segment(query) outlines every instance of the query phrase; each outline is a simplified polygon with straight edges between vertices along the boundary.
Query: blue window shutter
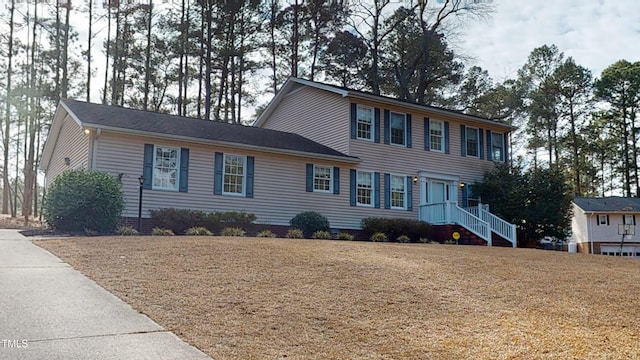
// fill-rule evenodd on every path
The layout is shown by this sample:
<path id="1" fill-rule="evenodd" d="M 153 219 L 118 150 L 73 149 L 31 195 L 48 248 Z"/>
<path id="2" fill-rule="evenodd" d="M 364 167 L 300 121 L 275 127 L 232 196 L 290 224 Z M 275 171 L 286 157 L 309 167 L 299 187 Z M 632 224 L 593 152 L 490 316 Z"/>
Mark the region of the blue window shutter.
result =
<path id="1" fill-rule="evenodd" d="M 390 111 L 385 109 L 384 112 L 384 143 L 386 144 L 390 144 Z"/>
<path id="2" fill-rule="evenodd" d="M 465 185 L 462 188 L 462 207 L 468 207 L 469 202 L 468 201 L 468 190 L 469 186 L 470 185 L 462 183 Z"/>
<path id="3" fill-rule="evenodd" d="M 223 153 L 217 152 L 215 153 L 214 174 L 214 195 L 222 195 L 223 161 Z"/>
<path id="4" fill-rule="evenodd" d="M 352 169 L 350 169 L 350 206 L 356 206 L 356 170 Z"/>
<path id="5" fill-rule="evenodd" d="M 181 148 L 180 159 L 180 163 L 179 186 L 179 192 L 188 192 L 188 180 L 189 158 L 189 148 Z"/>
<path id="6" fill-rule="evenodd" d="M 503 151 L 504 157 L 503 155 L 503 159 L 506 163 L 508 160 L 509 155 L 508 152 L 508 148 L 509 148 L 507 144 L 508 144 L 508 135 L 509 134 L 505 133 L 503 135 L 504 138 L 503 145 L 504 146 Z"/>
<path id="7" fill-rule="evenodd" d="M 411 175 L 406 177 L 407 197 L 407 210 L 409 211 L 413 211 L 413 203 L 412 205 L 413 191 L 412 187 L 413 185 L 412 179 Z"/>
<path id="8" fill-rule="evenodd" d="M 450 152 L 449 139 L 450 138 L 449 133 L 449 122 L 444 122 L 444 149 L 446 154 L 449 154 Z"/>
<path id="9" fill-rule="evenodd" d="M 154 144 L 145 144 L 144 147 L 143 175 L 144 178 L 143 189 L 152 189 L 152 183 L 154 155 Z"/>
<path id="10" fill-rule="evenodd" d="M 380 173 L 378 172 L 374 172 L 374 207 L 376 208 L 380 208 Z"/>
<path id="11" fill-rule="evenodd" d="M 478 129 L 479 149 L 479 157 L 480 159 L 484 159 L 484 146 L 483 142 L 484 134 L 483 129 Z"/>
<path id="12" fill-rule="evenodd" d="M 384 175 L 384 184 L 385 204 L 385 209 L 390 209 L 391 205 L 391 189 L 390 178 L 390 174 L 386 173 Z"/>
<path id="13" fill-rule="evenodd" d="M 340 171 L 339 167 L 333 167 L 333 193 L 336 194 L 340 194 Z"/>
<path id="14" fill-rule="evenodd" d="M 412 126 L 412 119 L 411 114 L 406 114 L 406 144 L 407 148 L 411 148 L 412 146 L 412 130 L 411 132 Z"/>
<path id="15" fill-rule="evenodd" d="M 427 151 L 431 150 L 430 149 L 430 119 L 426 117 L 424 119 L 424 149 Z"/>
<path id="16" fill-rule="evenodd" d="M 466 156 L 466 126 L 464 125 L 460 125 L 461 131 L 461 156 Z"/>
<path id="17" fill-rule="evenodd" d="M 487 160 L 492 160 L 492 155 L 493 157 L 492 150 L 492 146 L 491 131 L 489 130 L 486 131 L 487 143 Z"/>
<path id="18" fill-rule="evenodd" d="M 313 192 L 313 179 L 314 165 L 312 164 L 306 164 L 306 192 Z"/>
<path id="19" fill-rule="evenodd" d="M 255 158 L 252 156 L 247 156 L 247 163 L 246 186 L 246 191 L 245 193 L 247 198 L 253 198 L 254 196 L 254 168 Z"/>
<path id="20" fill-rule="evenodd" d="M 374 112 L 374 140 L 376 143 L 380 143 L 380 109 L 375 107 Z"/>
<path id="21" fill-rule="evenodd" d="M 351 137 L 352 139 L 356 139 L 357 127 L 357 106 L 355 103 L 351 103 L 350 117 L 351 117 L 350 123 L 351 125 Z"/>

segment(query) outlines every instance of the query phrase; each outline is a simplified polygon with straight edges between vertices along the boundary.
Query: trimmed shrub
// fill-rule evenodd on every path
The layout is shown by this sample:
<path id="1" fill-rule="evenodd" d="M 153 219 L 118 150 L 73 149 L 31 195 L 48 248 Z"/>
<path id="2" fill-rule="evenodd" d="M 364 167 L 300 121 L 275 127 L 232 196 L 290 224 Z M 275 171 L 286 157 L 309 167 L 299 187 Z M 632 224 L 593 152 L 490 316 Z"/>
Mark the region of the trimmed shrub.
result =
<path id="1" fill-rule="evenodd" d="M 388 240 L 387 235 L 381 232 L 375 232 L 370 238 L 371 241 L 374 242 L 384 242 Z"/>
<path id="2" fill-rule="evenodd" d="M 320 230 L 313 233 L 312 236 L 313 239 L 330 239 L 331 237 L 331 235 L 329 231 L 324 231 Z"/>
<path id="3" fill-rule="evenodd" d="M 185 233 L 187 229 L 194 227 L 204 227 L 211 230 L 216 233 L 220 232 L 226 227 L 246 228 L 256 220 L 256 215 L 243 212 L 221 212 L 207 213 L 202 211 L 198 211 L 185 209 L 163 208 L 164 209 L 151 210 L 151 216 L 154 227 L 169 229 L 178 234 Z"/>
<path id="4" fill-rule="evenodd" d="M 261 231 L 256 235 L 257 237 L 266 238 L 276 238 L 277 236 L 276 234 L 271 231 L 267 229 Z"/>
<path id="5" fill-rule="evenodd" d="M 239 237 L 243 237 L 247 234 L 246 233 L 242 228 L 232 227 L 226 227 L 221 231 L 220 235 L 223 236 L 233 237 L 234 236 Z"/>
<path id="6" fill-rule="evenodd" d="M 116 229 L 116 234 L 122 236 L 132 236 L 139 235 L 138 231 L 132 227 L 130 226 L 119 226 L 117 230 Z"/>
<path id="7" fill-rule="evenodd" d="M 174 236 L 175 234 L 172 230 L 168 229 L 161 228 L 157 227 L 154 227 L 152 230 L 152 235 L 157 236 Z"/>
<path id="8" fill-rule="evenodd" d="M 304 237 L 309 238 L 317 231 L 329 231 L 330 227 L 328 219 L 320 213 L 312 211 L 306 211 L 298 214 L 290 220 L 290 225 L 294 228 L 302 230 Z"/>
<path id="9" fill-rule="evenodd" d="M 411 239 L 407 236 L 406 235 L 402 235 L 396 238 L 397 243 L 398 242 L 401 243 L 406 243 L 410 242 Z"/>
<path id="10" fill-rule="evenodd" d="M 361 228 L 370 236 L 378 232 L 386 233 L 390 239 L 397 239 L 403 235 L 408 236 L 411 242 L 415 242 L 424 237 L 430 232 L 430 226 L 428 223 L 416 220 L 396 218 L 366 218 L 361 221 Z"/>
<path id="11" fill-rule="evenodd" d="M 337 234 L 337 238 L 338 240 L 342 240 L 353 241 L 354 240 L 354 236 L 353 235 L 348 233 L 341 232 Z"/>
<path id="12" fill-rule="evenodd" d="M 186 235 L 195 236 L 212 236 L 213 234 L 210 230 L 204 227 L 193 227 L 188 229 L 187 229 L 185 233 Z"/>
<path id="13" fill-rule="evenodd" d="M 43 212 L 44 219 L 53 229 L 65 231 L 95 231 L 101 233 L 113 232 L 118 226 L 124 205 L 124 200 L 120 184 L 117 179 L 108 173 L 90 170 L 70 170 L 64 172 L 56 178 L 49 189 L 44 203 Z"/>
<path id="14" fill-rule="evenodd" d="M 298 229 L 289 229 L 287 232 L 286 236 L 287 238 L 296 239 L 300 239 L 304 238 L 304 234 L 303 234 L 302 230 Z"/>

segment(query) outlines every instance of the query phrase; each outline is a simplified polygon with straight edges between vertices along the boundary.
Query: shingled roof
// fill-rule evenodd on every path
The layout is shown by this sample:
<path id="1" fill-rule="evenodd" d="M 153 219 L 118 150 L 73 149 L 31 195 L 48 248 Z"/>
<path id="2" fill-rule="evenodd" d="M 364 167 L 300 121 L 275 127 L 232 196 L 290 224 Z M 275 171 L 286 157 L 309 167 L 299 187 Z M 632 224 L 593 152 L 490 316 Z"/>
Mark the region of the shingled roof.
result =
<path id="1" fill-rule="evenodd" d="M 594 198 L 577 197 L 572 201 L 585 212 L 596 212 L 609 213 L 613 212 L 628 213 L 640 213 L 640 198 L 619 197 L 613 196 L 614 197 Z"/>
<path id="2" fill-rule="evenodd" d="M 61 102 L 83 127 L 93 127 L 105 130 L 113 130 L 162 135 L 223 143 L 237 144 L 247 147 L 256 147 L 286 151 L 308 153 L 340 158 L 349 161 L 353 161 L 358 159 L 311 140 L 297 134 L 249 126 L 219 122 L 132 109 L 114 106 L 90 103 L 73 100 L 62 100 Z"/>

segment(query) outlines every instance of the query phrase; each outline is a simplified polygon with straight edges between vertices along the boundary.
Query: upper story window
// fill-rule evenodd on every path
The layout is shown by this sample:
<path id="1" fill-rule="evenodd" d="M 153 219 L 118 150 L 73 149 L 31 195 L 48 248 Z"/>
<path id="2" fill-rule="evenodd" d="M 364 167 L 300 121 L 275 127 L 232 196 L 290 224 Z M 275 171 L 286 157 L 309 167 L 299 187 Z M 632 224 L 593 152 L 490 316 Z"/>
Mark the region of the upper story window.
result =
<path id="1" fill-rule="evenodd" d="M 406 209 L 406 176 L 392 175 L 390 176 L 391 184 L 390 188 L 391 194 L 390 193 L 391 209 Z"/>
<path id="2" fill-rule="evenodd" d="M 313 192 L 332 192 L 332 167 L 315 165 L 314 167 L 313 182 Z"/>
<path id="3" fill-rule="evenodd" d="M 406 145 L 406 137 L 407 131 L 406 118 L 405 114 L 390 112 L 390 140 L 391 144 Z"/>
<path id="4" fill-rule="evenodd" d="M 444 125 L 442 121 L 430 120 L 429 129 L 429 137 L 430 135 L 429 142 L 430 150 L 440 152 L 444 152 L 444 140 L 443 142 L 444 134 Z"/>
<path id="5" fill-rule="evenodd" d="M 246 157 L 244 156 L 224 154 L 223 179 L 223 194 L 240 195 L 244 195 L 244 187 L 245 183 L 244 179 L 245 175 L 245 165 Z"/>
<path id="6" fill-rule="evenodd" d="M 373 173 L 371 172 L 357 171 L 356 182 L 356 202 L 358 206 L 373 206 Z"/>
<path id="7" fill-rule="evenodd" d="M 155 146 L 154 152 L 152 189 L 157 190 L 178 190 L 178 183 L 180 164 L 179 148 Z"/>
<path id="8" fill-rule="evenodd" d="M 374 115 L 373 108 L 361 105 L 357 105 L 357 138 L 365 140 L 373 140 L 374 132 Z"/>
<path id="9" fill-rule="evenodd" d="M 609 219 L 608 215 L 597 215 L 597 224 L 600 225 L 609 225 Z"/>
<path id="10" fill-rule="evenodd" d="M 505 161 L 505 152 L 504 135 L 501 133 L 497 133 L 491 132 L 491 149 L 488 149 L 491 153 L 493 160 L 498 161 Z"/>
<path id="11" fill-rule="evenodd" d="M 475 128 L 466 127 L 466 155 L 468 156 L 479 157 L 479 129 Z"/>

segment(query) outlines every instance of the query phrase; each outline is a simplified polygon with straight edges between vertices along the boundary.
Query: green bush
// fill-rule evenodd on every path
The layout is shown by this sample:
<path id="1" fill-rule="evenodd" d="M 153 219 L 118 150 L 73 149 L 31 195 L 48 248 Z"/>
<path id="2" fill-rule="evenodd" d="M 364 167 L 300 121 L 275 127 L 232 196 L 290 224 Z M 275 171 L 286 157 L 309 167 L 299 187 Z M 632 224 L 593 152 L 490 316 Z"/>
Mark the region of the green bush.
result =
<path id="1" fill-rule="evenodd" d="M 152 235 L 157 236 L 174 236 L 175 234 L 172 230 L 168 229 L 161 228 L 157 227 L 154 227 L 152 230 Z"/>
<path id="2" fill-rule="evenodd" d="M 186 230 L 193 227 L 204 227 L 211 230 L 216 233 L 220 232 L 226 227 L 231 227 L 246 228 L 256 220 L 256 215 L 243 212 L 220 212 L 208 213 L 201 211 L 184 209 L 164 208 L 163 209 L 151 210 L 151 216 L 154 227 L 169 229 L 178 234 L 185 233 Z"/>
<path id="3" fill-rule="evenodd" d="M 313 233 L 312 236 L 313 239 L 330 239 L 331 237 L 331 235 L 329 231 L 324 231 L 320 230 Z"/>
<path id="4" fill-rule="evenodd" d="M 277 235 L 268 229 L 260 231 L 256 236 L 258 237 L 265 238 L 273 238 L 277 237 Z"/>
<path id="5" fill-rule="evenodd" d="M 317 212 L 311 211 L 307 211 L 298 214 L 290 220 L 290 225 L 294 228 L 302 230 L 304 237 L 309 238 L 317 231 L 329 231 L 330 227 L 328 219 L 324 216 Z"/>
<path id="6" fill-rule="evenodd" d="M 353 241 L 354 240 L 354 236 L 353 235 L 348 233 L 341 232 L 337 234 L 337 238 L 338 240 L 342 240 Z"/>
<path id="7" fill-rule="evenodd" d="M 242 228 L 234 227 L 226 227 L 221 231 L 220 235 L 223 236 L 232 237 L 234 236 L 239 237 L 243 237 L 247 234 L 246 233 Z"/>
<path id="8" fill-rule="evenodd" d="M 204 227 L 193 227 L 188 229 L 187 229 L 185 233 L 186 235 L 195 236 L 212 236 L 213 234 L 210 230 Z"/>
<path id="9" fill-rule="evenodd" d="M 402 235 L 396 238 L 397 243 L 398 242 L 401 243 L 406 243 L 410 242 L 411 239 L 407 236 L 406 235 Z"/>
<path id="10" fill-rule="evenodd" d="M 117 235 L 126 236 L 132 236 L 139 235 L 139 233 L 137 230 L 130 226 L 119 226 L 116 232 Z"/>
<path id="11" fill-rule="evenodd" d="M 374 242 L 384 242 L 388 240 L 387 235 L 381 232 L 375 232 L 370 238 L 371 241 Z"/>
<path id="12" fill-rule="evenodd" d="M 286 235 L 287 238 L 296 239 L 300 239 L 304 238 L 304 234 L 303 234 L 302 230 L 298 229 L 289 229 Z"/>
<path id="13" fill-rule="evenodd" d="M 116 178 L 107 173 L 89 170 L 70 170 L 64 172 L 56 178 L 49 189 L 44 203 L 43 212 L 44 219 L 53 229 L 65 231 L 93 231 L 104 233 L 115 231 L 121 219 L 121 214 L 124 207 L 124 201 L 120 184 Z"/>
<path id="14" fill-rule="evenodd" d="M 415 242 L 424 237 L 430 232 L 430 226 L 428 223 L 416 220 L 397 218 L 366 218 L 361 221 L 361 227 L 369 237 L 370 236 L 378 232 L 386 233 L 390 239 L 397 239 L 403 235 L 408 236 L 411 242 Z"/>

